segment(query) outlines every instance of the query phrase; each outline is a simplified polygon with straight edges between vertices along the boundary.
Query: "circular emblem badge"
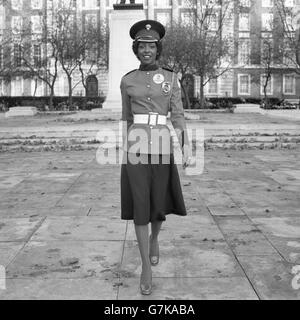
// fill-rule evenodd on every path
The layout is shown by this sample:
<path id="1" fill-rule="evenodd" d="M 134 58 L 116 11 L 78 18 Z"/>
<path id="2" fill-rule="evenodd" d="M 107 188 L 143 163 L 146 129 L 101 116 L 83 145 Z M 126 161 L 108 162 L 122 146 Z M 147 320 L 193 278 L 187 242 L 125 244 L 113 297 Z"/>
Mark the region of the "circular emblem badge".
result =
<path id="1" fill-rule="evenodd" d="M 168 95 L 170 93 L 171 89 L 171 83 L 169 82 L 163 82 L 162 86 L 162 90 L 165 95 Z"/>
<path id="2" fill-rule="evenodd" d="M 162 74 L 155 74 L 153 78 L 153 80 L 155 84 L 159 84 L 163 83 L 165 78 L 164 77 Z"/>

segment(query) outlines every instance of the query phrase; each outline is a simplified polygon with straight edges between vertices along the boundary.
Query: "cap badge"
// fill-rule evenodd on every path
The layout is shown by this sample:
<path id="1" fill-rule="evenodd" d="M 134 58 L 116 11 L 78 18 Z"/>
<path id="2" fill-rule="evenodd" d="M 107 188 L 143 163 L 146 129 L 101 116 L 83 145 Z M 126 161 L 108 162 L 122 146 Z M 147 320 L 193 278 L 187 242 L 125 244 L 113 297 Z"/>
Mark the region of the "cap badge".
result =
<path id="1" fill-rule="evenodd" d="M 165 79 L 163 74 L 158 74 L 160 73 L 156 74 L 155 74 L 153 78 L 154 83 L 157 84 L 161 84 L 163 83 Z"/>
<path id="2" fill-rule="evenodd" d="M 152 27 L 150 24 L 147 24 L 145 27 L 148 32 Z"/>

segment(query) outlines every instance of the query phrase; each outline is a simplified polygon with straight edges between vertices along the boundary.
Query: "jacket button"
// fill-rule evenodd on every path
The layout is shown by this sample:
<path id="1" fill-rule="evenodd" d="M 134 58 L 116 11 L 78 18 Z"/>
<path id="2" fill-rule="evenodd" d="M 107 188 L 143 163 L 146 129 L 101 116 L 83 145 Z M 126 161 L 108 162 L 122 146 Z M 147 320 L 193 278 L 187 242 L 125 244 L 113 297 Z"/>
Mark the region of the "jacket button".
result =
<path id="1" fill-rule="evenodd" d="M 152 145 L 152 141 L 150 141 L 150 145 Z"/>
<path id="2" fill-rule="evenodd" d="M 150 88 L 152 86 L 148 85 L 147 84 L 147 88 Z"/>
<path id="3" fill-rule="evenodd" d="M 150 72 L 147 72 L 147 75 L 150 75 Z"/>
<path id="4" fill-rule="evenodd" d="M 152 99 L 149 97 L 146 99 L 149 101 Z"/>

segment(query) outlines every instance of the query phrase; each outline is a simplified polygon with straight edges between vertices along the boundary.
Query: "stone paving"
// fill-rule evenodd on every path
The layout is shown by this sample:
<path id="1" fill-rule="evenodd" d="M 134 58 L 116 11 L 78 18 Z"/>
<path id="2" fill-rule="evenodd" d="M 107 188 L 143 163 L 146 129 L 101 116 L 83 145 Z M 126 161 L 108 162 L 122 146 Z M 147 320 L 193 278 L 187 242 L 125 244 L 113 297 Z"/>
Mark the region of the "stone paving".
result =
<path id="1" fill-rule="evenodd" d="M 94 152 L 30 153 L 0 154 L 0 263 L 6 270 L 5 288 L 0 288 L 0 299 L 99 299 L 103 300 L 144 299 L 170 300 L 175 299 L 300 299 L 300 248 L 300 189 L 299 150 L 225 151 L 206 151 L 204 173 L 198 176 L 186 176 L 180 166 L 178 166 L 188 213 L 188 217 L 168 216 L 160 237 L 160 264 L 153 268 L 153 294 L 149 297 L 141 297 L 138 286 L 141 269 L 139 254 L 132 222 L 120 221 L 119 166 L 97 164 Z"/>

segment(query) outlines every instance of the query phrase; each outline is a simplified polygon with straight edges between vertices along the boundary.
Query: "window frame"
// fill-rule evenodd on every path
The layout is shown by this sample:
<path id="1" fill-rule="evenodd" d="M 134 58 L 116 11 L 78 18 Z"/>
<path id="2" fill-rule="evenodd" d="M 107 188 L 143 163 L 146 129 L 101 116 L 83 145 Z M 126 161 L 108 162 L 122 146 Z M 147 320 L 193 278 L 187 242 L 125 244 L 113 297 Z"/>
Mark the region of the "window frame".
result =
<path id="1" fill-rule="evenodd" d="M 242 73 L 240 74 L 238 74 L 238 95 L 245 96 L 250 96 L 251 94 L 251 76 L 250 74 Z M 249 85 L 248 84 L 249 91 L 246 93 L 242 93 L 241 90 L 241 78 L 247 76 L 248 78 L 248 83 Z"/>

